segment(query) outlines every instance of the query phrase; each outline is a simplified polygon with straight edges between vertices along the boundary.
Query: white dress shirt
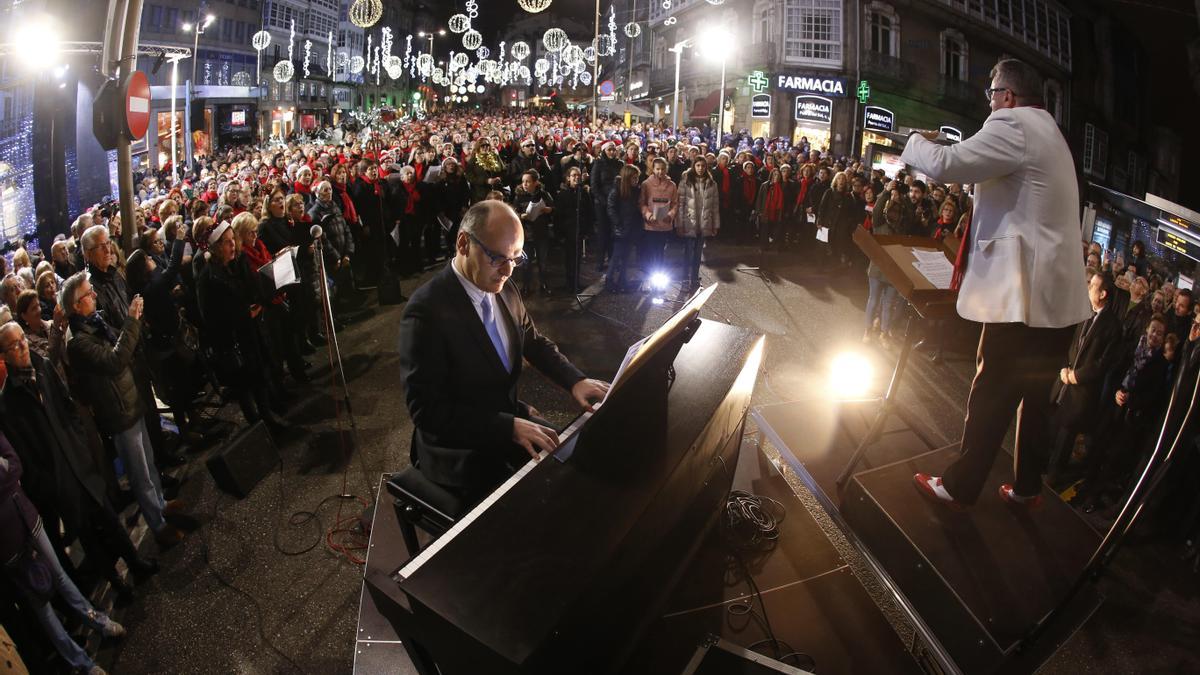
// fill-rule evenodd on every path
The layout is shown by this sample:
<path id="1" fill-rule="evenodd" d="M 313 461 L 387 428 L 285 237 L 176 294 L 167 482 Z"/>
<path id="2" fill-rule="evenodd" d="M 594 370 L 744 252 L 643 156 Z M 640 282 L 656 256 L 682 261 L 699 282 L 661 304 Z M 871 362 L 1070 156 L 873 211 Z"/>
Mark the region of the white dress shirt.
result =
<path id="1" fill-rule="evenodd" d="M 509 357 L 509 362 L 515 365 L 514 354 L 512 346 L 514 342 L 513 329 L 495 294 L 485 292 L 478 287 L 460 271 L 455 263 L 457 257 L 451 259 L 450 265 L 467 294 L 476 313 L 482 325 L 484 323 L 482 305 L 485 301 L 491 304 L 492 314 L 499 328 L 500 337 L 506 353 Z"/>
<path id="2" fill-rule="evenodd" d="M 992 112 L 978 133 L 958 144 L 943 146 L 916 134 L 910 137 L 901 159 L 939 182 L 976 183 L 977 189 L 970 234 L 970 254 L 957 301 L 957 312 L 966 319 L 987 323 L 1018 322 L 1033 327 L 1059 328 L 1077 324 L 1091 316 L 1083 258 L 1080 253 L 1081 230 L 1078 184 L 1071 152 L 1052 116 L 1042 108 L 1020 107 Z"/>

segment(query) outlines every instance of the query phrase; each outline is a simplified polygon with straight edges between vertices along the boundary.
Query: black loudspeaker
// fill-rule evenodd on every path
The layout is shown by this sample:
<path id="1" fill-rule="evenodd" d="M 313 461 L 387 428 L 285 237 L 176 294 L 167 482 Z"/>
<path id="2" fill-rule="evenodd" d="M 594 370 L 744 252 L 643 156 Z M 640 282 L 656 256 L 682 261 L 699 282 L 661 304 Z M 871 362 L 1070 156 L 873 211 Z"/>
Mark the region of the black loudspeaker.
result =
<path id="1" fill-rule="evenodd" d="M 207 459 L 206 465 L 216 484 L 220 489 L 240 499 L 245 498 L 252 490 L 280 461 L 278 452 L 265 424 L 260 421 L 232 438 Z"/>
<path id="2" fill-rule="evenodd" d="M 386 266 L 380 277 L 377 290 L 378 300 L 379 304 L 384 305 L 393 305 L 403 303 L 407 298 L 401 293 L 400 279 L 389 269 Z"/>

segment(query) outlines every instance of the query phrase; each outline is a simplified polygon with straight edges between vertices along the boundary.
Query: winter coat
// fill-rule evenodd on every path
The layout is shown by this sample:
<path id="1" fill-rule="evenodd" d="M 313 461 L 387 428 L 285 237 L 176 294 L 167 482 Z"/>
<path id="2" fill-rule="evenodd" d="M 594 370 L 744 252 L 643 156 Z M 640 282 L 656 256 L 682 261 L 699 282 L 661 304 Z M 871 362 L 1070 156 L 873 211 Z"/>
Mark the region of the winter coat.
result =
<path id="1" fill-rule="evenodd" d="M 668 232 L 673 229 L 678 209 L 678 189 L 675 183 L 666 177 L 660 179 L 652 175 L 642 183 L 639 204 L 642 211 L 644 229 L 648 231 L 661 231 Z M 653 215 L 656 209 L 665 206 L 667 210 L 666 219 L 660 221 L 653 220 Z"/>
<path id="2" fill-rule="evenodd" d="M 644 224 L 640 204 L 640 192 L 632 191 L 626 196 L 622 197 L 619 187 L 610 193 L 607 202 L 607 212 L 613 237 L 618 239 L 631 236 L 642 231 Z"/>
<path id="3" fill-rule="evenodd" d="M 106 505 L 106 484 L 91 454 L 84 425 L 64 383 L 50 362 L 31 353 L 32 381 L 16 370 L 9 371 L 9 378 L 3 390 L 5 412 L 2 427 L 20 457 L 25 471 L 21 481 L 33 503 L 46 505 L 45 511 L 56 513 L 73 529 L 84 520 L 84 511 Z"/>
<path id="4" fill-rule="evenodd" d="M 615 190 L 620 171 L 624 164 L 620 159 L 613 159 L 603 156 L 593 162 L 590 177 L 591 192 L 594 200 L 601 204 L 607 204 L 610 193 Z"/>
<path id="5" fill-rule="evenodd" d="M 199 304 L 204 320 L 204 337 L 215 353 L 218 379 L 226 386 L 237 386 L 252 378 L 262 376 L 258 327 L 250 313 L 251 306 L 258 300 L 243 258 L 238 258 L 225 265 L 218 264 L 215 259 L 206 266 L 197 284 Z"/>
<path id="6" fill-rule="evenodd" d="M 0 562 L 7 563 L 24 550 L 31 534 L 37 532 L 41 524 L 39 514 L 24 492 L 20 483 L 23 473 L 21 461 L 7 439 L 0 433 L 0 466 Z"/>
<path id="7" fill-rule="evenodd" d="M 675 224 L 676 235 L 687 237 L 703 236 L 708 237 L 715 236 L 720 229 L 719 198 L 719 188 L 710 174 L 703 180 L 697 178 L 692 168 L 684 173 L 679 186 L 679 209 Z"/>
<path id="8" fill-rule="evenodd" d="M 851 231 L 859 222 L 860 211 L 851 193 L 834 190 L 827 190 L 822 198 L 817 211 L 817 227 L 828 227 L 832 231 Z"/>
<path id="9" fill-rule="evenodd" d="M 585 236 L 591 232 L 591 223 L 594 212 L 593 202 L 586 186 L 581 183 L 575 188 L 570 188 L 565 182 L 555 196 L 555 209 L 552 217 L 556 230 L 566 236 L 573 234 Z"/>
<path id="10" fill-rule="evenodd" d="M 341 207 L 334 201 L 324 202 L 318 199 L 314 203 L 308 212 L 314 223 L 321 225 L 323 232 L 322 245 L 325 255 L 326 265 L 332 267 L 337 261 L 354 253 L 354 242 L 348 225 L 343 217 Z"/>
<path id="11" fill-rule="evenodd" d="M 91 320 L 76 315 L 71 318 L 71 336 L 67 344 L 68 359 L 71 373 L 83 402 L 91 406 L 97 425 L 102 432 L 111 435 L 127 430 L 144 415 L 146 403 L 140 395 L 133 369 L 136 348 L 141 338 L 142 323 L 127 315 L 115 344 L 109 341 L 106 331 Z"/>

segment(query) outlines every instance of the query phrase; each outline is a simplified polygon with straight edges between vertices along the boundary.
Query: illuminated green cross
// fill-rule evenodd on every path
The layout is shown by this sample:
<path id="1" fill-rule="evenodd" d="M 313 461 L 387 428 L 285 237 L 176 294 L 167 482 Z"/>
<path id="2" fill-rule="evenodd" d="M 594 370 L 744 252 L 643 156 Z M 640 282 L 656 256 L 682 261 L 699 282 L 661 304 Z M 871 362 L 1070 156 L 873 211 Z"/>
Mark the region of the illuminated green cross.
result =
<path id="1" fill-rule="evenodd" d="M 748 78 L 748 82 L 754 91 L 758 93 L 765 92 L 769 83 L 763 72 L 758 70 L 752 72 L 751 76 Z"/>
<path id="2" fill-rule="evenodd" d="M 865 80 L 861 80 L 857 89 L 857 96 L 861 104 L 866 104 L 869 100 L 871 91 L 869 83 Z"/>

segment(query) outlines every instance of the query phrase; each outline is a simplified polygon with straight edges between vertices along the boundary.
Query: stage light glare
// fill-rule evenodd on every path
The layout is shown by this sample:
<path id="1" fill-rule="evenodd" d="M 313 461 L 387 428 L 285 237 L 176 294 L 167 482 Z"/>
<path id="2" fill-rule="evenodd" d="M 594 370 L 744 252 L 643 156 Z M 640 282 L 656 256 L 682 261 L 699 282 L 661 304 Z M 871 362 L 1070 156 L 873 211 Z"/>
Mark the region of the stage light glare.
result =
<path id="1" fill-rule="evenodd" d="M 653 305 L 661 305 L 664 303 L 664 299 L 661 297 L 654 297 L 651 301 Z"/>
<path id="2" fill-rule="evenodd" d="M 37 17 L 21 26 L 12 36 L 12 52 L 28 68 L 36 70 L 56 65 L 58 61 L 60 36 L 58 27 L 49 17 Z"/>
<path id="3" fill-rule="evenodd" d="M 863 397 L 870 389 L 873 377 L 873 368 L 870 362 L 863 354 L 855 352 L 845 352 L 838 355 L 831 361 L 829 372 L 829 385 L 835 397 L 845 399 Z"/>
<path id="4" fill-rule="evenodd" d="M 656 272 L 651 275 L 649 280 L 651 288 L 657 291 L 666 290 L 670 283 L 670 278 L 665 272 Z"/>

